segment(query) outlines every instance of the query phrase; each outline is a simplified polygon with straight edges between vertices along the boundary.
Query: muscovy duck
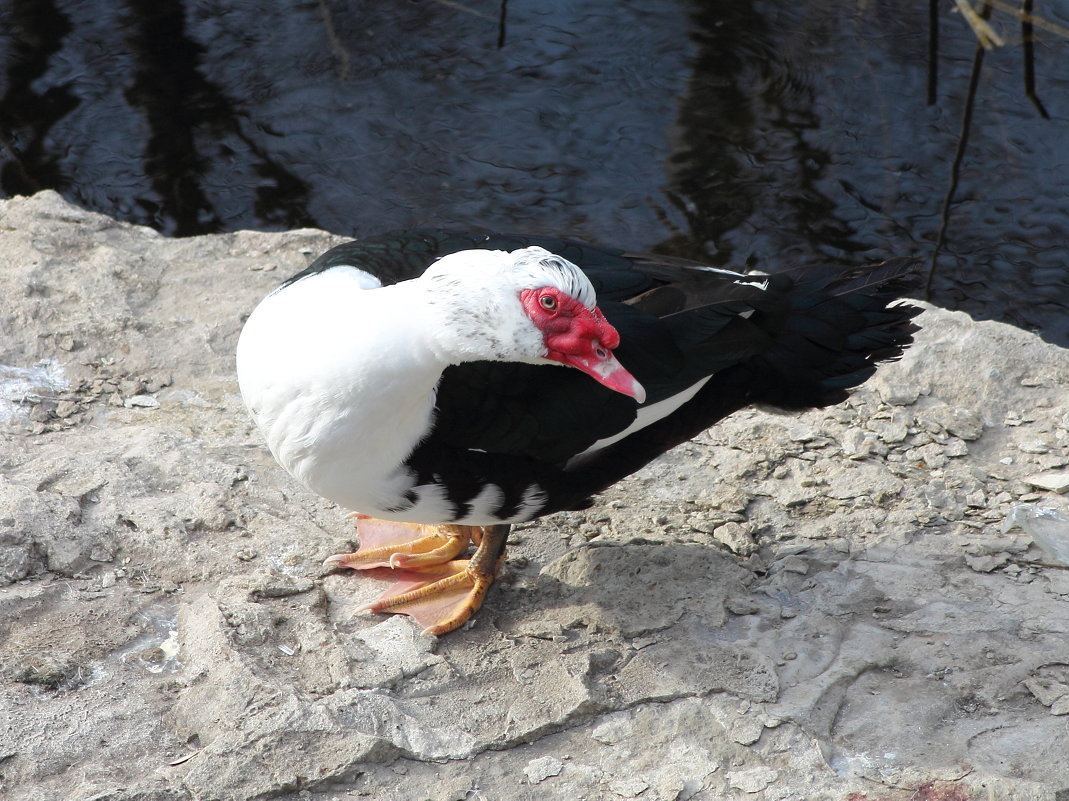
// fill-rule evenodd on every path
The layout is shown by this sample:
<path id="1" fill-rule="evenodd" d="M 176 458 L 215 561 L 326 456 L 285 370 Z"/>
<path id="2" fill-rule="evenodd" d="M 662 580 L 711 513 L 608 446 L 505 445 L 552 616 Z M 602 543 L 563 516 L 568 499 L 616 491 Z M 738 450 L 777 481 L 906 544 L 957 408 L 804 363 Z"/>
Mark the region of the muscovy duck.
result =
<path id="1" fill-rule="evenodd" d="M 771 275 L 742 274 L 674 258 L 627 253 L 550 238 L 418 230 L 393 232 L 336 246 L 263 299 L 245 323 L 236 352 L 242 397 L 275 458 L 298 482 L 355 514 L 360 550 L 331 557 L 326 565 L 356 568 L 390 567 L 399 580 L 365 611 L 409 613 L 433 635 L 459 628 L 479 608 L 501 565 L 509 524 L 591 505 L 593 496 L 738 409 L 754 403 L 795 411 L 835 404 L 911 343 L 918 308 L 899 302 L 910 266 L 903 258 L 847 272 L 825 267 Z M 478 545 L 470 560 L 458 559 L 472 540 Z"/>

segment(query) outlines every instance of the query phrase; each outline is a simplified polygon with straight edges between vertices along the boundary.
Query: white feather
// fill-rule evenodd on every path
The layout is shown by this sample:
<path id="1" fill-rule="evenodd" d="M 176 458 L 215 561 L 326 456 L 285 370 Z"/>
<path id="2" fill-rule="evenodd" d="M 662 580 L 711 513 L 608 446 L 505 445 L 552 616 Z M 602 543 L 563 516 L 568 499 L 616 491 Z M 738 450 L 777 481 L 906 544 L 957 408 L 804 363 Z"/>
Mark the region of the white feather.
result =
<path id="1" fill-rule="evenodd" d="M 431 428 L 437 382 L 447 365 L 479 359 L 542 362 L 546 346 L 541 333 L 523 311 L 518 289 L 552 284 L 594 303 L 593 289 L 579 269 L 537 247 L 511 253 L 485 250 L 468 251 L 441 258 L 421 278 L 384 287 L 371 275 L 352 266 L 334 267 L 283 286 L 265 298 L 248 319 L 237 346 L 237 368 L 243 399 L 277 461 L 306 487 L 343 507 L 381 518 L 435 524 L 452 520 L 455 512 L 442 487 L 433 484 L 418 486 L 403 462 Z M 504 497 L 499 487 L 487 486 L 471 503 L 471 513 L 458 522 L 476 524 L 500 523 L 491 513 Z M 540 487 L 530 486 L 514 520 L 530 519 L 545 502 Z"/>
<path id="2" fill-rule="evenodd" d="M 668 416 L 694 397 L 701 388 L 709 381 L 712 376 L 707 376 L 679 393 L 657 402 L 640 407 L 632 424 L 625 429 L 612 436 L 599 440 L 581 453 L 571 458 L 566 465 L 566 469 L 582 464 L 585 458 Z"/>

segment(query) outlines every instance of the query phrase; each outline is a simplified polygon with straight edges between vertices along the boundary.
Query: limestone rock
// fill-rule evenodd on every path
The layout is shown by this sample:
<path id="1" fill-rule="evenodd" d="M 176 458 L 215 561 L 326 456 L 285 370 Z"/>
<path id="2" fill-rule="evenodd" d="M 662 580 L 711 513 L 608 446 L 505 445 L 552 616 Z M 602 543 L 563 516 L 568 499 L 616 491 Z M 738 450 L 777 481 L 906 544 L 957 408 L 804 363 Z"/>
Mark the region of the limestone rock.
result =
<path id="1" fill-rule="evenodd" d="M 928 308 L 915 347 L 840 406 L 788 418 L 747 409 L 607 491 L 596 508 L 527 524 L 486 604 L 469 627 L 439 640 L 423 637 L 408 618 L 352 614 L 383 589 L 374 577 L 321 571 L 324 557 L 354 547 L 344 513 L 304 491 L 275 465 L 244 413 L 233 372 L 233 351 L 243 318 L 264 294 L 340 239 L 316 230 L 171 239 L 79 209 L 48 192 L 0 202 L 0 283 L 5 331 L 0 343 L 0 719 L 1 795 L 25 801 L 181 801 L 368 797 L 413 801 L 474 798 L 803 798 L 888 797 L 928 786 L 947 796 L 1052 798 L 1069 785 L 1065 747 L 1069 597 L 1064 572 L 1028 561 L 1029 536 L 996 530 L 1016 502 L 1066 507 L 1061 496 L 1033 494 L 1035 476 L 1061 475 L 1068 459 L 1069 354 L 1021 330 Z"/>

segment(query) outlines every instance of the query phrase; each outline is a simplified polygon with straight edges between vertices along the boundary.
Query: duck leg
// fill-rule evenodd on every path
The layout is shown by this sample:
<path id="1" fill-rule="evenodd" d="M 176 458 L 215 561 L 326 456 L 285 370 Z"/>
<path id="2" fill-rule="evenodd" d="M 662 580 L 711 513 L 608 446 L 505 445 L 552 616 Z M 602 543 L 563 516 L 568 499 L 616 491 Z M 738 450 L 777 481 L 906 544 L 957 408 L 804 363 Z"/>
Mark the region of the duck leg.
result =
<path id="1" fill-rule="evenodd" d="M 325 565 L 366 569 L 374 567 L 390 567 L 398 579 L 376 601 L 361 607 L 358 611 L 408 614 L 424 627 L 424 634 L 442 635 L 462 626 L 481 605 L 503 562 L 509 525 L 499 525 L 482 527 L 445 525 L 438 527 L 392 523 L 363 517 L 358 524 L 362 547 L 354 554 L 340 554 L 329 558 Z M 478 545 L 471 559 L 455 559 L 466 547 L 470 540 Z M 401 541 L 400 531 L 408 532 L 408 540 Z M 394 543 L 381 543 L 382 538 L 394 538 Z"/>

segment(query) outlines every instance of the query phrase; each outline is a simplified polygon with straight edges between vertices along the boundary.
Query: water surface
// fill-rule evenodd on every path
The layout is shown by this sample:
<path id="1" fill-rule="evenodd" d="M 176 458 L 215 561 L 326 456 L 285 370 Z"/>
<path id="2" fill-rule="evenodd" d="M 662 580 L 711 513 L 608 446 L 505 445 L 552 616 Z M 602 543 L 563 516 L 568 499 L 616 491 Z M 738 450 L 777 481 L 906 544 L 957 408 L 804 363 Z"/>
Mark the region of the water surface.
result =
<path id="1" fill-rule="evenodd" d="M 920 0 L 698 2 L 605 0 L 508 3 L 502 44 L 499 2 L 230 0 L 0 0 L 0 190 L 9 195 L 51 187 L 87 207 L 179 236 L 218 231 L 316 226 L 352 236 L 420 225 L 550 233 L 632 248 L 650 248 L 724 264 L 773 271 L 818 260 L 850 264 L 902 253 L 929 260 L 939 232 L 977 40 L 958 14 L 941 10 L 938 102 L 927 105 L 927 2 Z M 1069 40 L 1055 28 L 1069 29 L 1069 7 L 1037 0 L 1035 11 L 1056 29 L 1036 31 L 1036 86 L 1052 119 L 1044 119 L 1024 94 L 1019 26 L 1003 11 L 991 19 L 1008 44 L 987 54 L 978 87 L 975 115 L 933 287 L 936 303 L 1040 330 L 1047 338 L 1069 346 L 1069 272 L 1064 251 L 1069 232 Z"/>

